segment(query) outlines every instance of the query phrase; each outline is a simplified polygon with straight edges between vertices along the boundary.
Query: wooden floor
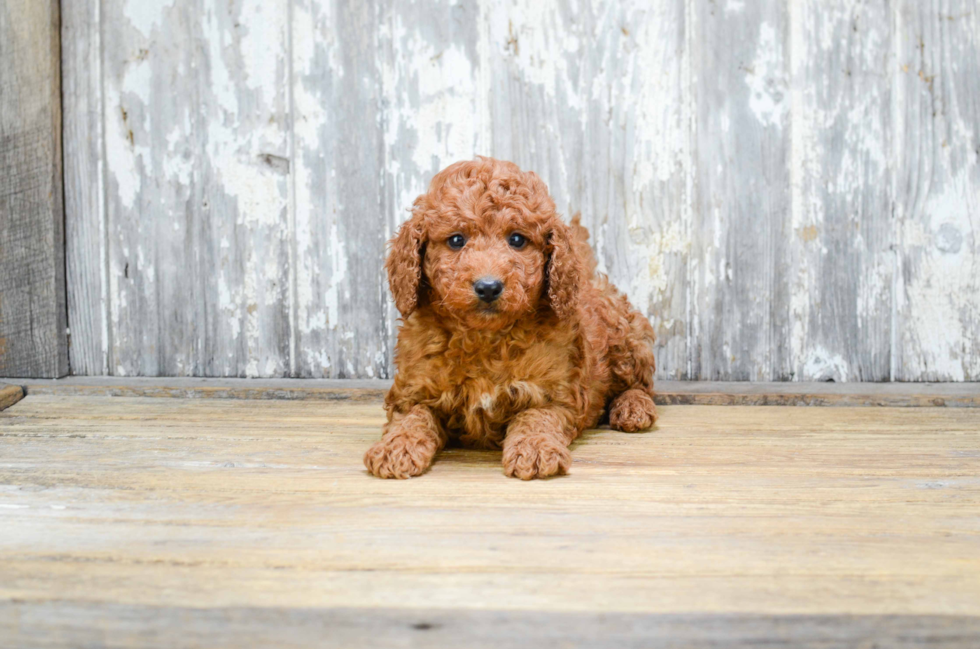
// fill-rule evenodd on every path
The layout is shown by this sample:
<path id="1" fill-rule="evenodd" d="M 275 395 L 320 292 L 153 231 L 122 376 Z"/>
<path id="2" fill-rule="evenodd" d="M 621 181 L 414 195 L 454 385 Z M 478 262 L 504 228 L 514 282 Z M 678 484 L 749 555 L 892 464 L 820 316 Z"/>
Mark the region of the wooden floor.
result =
<path id="1" fill-rule="evenodd" d="M 426 476 L 405 482 L 370 478 L 360 459 L 379 434 L 384 415 L 378 402 L 183 399 L 30 395 L 0 414 L 0 646 L 61 647 L 142 646 L 620 647 L 757 646 L 798 647 L 905 646 L 980 647 L 980 411 L 968 408 L 829 408 L 665 406 L 657 429 L 640 435 L 591 430 L 574 445 L 571 476 L 527 483 L 503 477 L 499 453 L 447 450 Z"/>

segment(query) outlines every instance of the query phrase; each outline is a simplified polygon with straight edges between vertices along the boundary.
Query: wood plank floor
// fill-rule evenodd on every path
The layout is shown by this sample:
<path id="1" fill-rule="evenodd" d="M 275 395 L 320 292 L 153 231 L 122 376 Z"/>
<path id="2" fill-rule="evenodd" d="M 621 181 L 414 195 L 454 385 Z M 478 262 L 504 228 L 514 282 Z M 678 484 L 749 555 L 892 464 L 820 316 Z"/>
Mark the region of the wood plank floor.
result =
<path id="1" fill-rule="evenodd" d="M 589 431 L 574 445 L 571 476 L 527 483 L 503 477 L 499 453 L 448 449 L 427 475 L 410 481 L 382 481 L 367 475 L 360 456 L 379 433 L 384 414 L 378 402 L 258 401 L 31 395 L 0 413 L 0 646 L 656 646 L 846 647 L 873 637 L 879 646 L 980 646 L 980 411 L 967 408 L 817 408 L 665 406 L 655 431 L 631 435 L 605 430 Z"/>

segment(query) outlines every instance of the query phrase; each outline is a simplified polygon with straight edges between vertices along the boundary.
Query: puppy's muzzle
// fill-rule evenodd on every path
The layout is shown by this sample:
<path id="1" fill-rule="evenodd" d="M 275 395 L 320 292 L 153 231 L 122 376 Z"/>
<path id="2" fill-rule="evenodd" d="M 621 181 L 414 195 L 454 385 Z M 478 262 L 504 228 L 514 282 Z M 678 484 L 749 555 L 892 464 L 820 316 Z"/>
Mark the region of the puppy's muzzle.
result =
<path id="1" fill-rule="evenodd" d="M 477 297 L 483 302 L 490 304 L 497 300 L 503 292 L 504 286 L 503 282 L 495 278 L 482 278 L 474 282 L 473 289 Z"/>

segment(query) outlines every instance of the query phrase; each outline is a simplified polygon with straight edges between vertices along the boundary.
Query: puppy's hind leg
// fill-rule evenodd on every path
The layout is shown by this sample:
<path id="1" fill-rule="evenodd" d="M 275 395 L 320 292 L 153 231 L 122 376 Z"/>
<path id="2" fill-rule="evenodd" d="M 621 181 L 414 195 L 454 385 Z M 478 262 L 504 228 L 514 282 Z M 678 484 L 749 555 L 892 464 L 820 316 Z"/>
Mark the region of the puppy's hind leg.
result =
<path id="1" fill-rule="evenodd" d="M 633 388 L 622 393 L 614 399 L 610 407 L 609 421 L 611 428 L 625 432 L 636 432 L 650 428 L 655 422 L 657 418 L 657 411 L 652 397 L 647 391 L 637 388 Z"/>
<path id="2" fill-rule="evenodd" d="M 613 399 L 609 409 L 609 420 L 611 428 L 625 432 L 634 432 L 650 428 L 657 420 L 657 412 L 653 397 L 653 376 L 655 368 L 655 360 L 653 352 L 654 332 L 648 320 L 637 312 L 633 311 L 629 315 L 629 329 L 622 346 L 617 349 L 612 360 L 613 370 L 620 382 L 626 389 Z"/>

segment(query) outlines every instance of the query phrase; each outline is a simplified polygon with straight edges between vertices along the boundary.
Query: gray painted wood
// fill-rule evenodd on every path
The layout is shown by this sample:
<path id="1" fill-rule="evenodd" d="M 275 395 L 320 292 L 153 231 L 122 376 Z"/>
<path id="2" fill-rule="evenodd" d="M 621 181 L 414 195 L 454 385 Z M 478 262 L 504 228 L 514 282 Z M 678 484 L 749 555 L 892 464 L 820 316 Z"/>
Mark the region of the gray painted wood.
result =
<path id="1" fill-rule="evenodd" d="M 103 101 L 108 279 L 109 372 L 118 375 L 154 375 L 277 376 L 289 373 L 289 120 L 287 3 L 199 0 L 167 4 L 116 0 L 102 1 Z"/>
<path id="2" fill-rule="evenodd" d="M 563 215 L 581 212 L 599 261 L 599 265 L 644 313 L 654 314 L 659 341 L 657 358 L 660 377 L 680 378 L 688 376 L 688 273 L 692 219 L 692 85 L 687 8 L 683 0 L 655 2 L 526 3 L 518 9 L 499 2 L 488 14 L 491 153 L 537 171 L 548 184 Z"/>
<path id="3" fill-rule="evenodd" d="M 0 6 L 0 181 L 0 376 L 57 377 L 68 373 L 68 356 L 64 256 L 64 218 L 61 167 L 61 126 L 59 9 L 57 0 L 12 0 Z"/>
<path id="4" fill-rule="evenodd" d="M 895 275 L 896 307 L 896 380 L 966 380 L 980 376 L 980 82 L 980 7 L 972 0 L 899 1 L 894 18 L 897 60 L 893 73 L 896 102 L 895 146 L 896 184 L 895 216 L 899 257 Z"/>
<path id="5" fill-rule="evenodd" d="M 71 601 L 14 601 L 0 606 L 0 626 L 17 646 L 72 647 L 277 647 L 413 647 L 418 649 L 451 647 L 496 648 L 523 646 L 570 649 L 617 647 L 628 649 L 663 649 L 681 647 L 717 647 L 791 649 L 848 649 L 853 647 L 970 649 L 980 643 L 980 619 L 964 615 L 789 615 L 613 613 L 445 609 L 234 607 L 230 606 L 203 608 L 112 604 Z"/>
<path id="6" fill-rule="evenodd" d="M 697 165 L 698 201 L 692 240 L 694 267 L 692 306 L 692 379 L 783 380 L 790 378 L 787 242 L 789 205 L 789 135 L 791 130 L 789 110 L 789 17 L 786 3 L 696 2 L 694 37 L 699 42 L 697 68 Z"/>
<path id="7" fill-rule="evenodd" d="M 791 377 L 807 381 L 886 381 L 891 378 L 892 280 L 895 264 L 891 174 L 892 93 L 888 69 L 892 66 L 889 3 L 884 0 L 857 3 L 849 0 L 812 0 L 790 4 L 792 47 L 792 81 L 790 93 L 791 222 L 782 235 L 790 253 L 788 265 L 790 327 L 782 335 L 788 336 Z"/>
<path id="8" fill-rule="evenodd" d="M 452 162 L 490 151 L 488 106 L 486 16 L 478 3 L 447 0 L 427 3 L 411 3 L 387 0 L 379 5 L 378 61 L 382 84 L 383 155 L 384 231 L 388 237 L 408 218 L 414 199 L 427 188 L 428 182 L 435 173 Z M 384 302 L 386 351 L 383 377 L 391 374 L 388 364 L 394 345 L 399 314 L 387 294 L 387 284 L 380 286 Z"/>
<path id="9" fill-rule="evenodd" d="M 295 245 L 293 282 L 295 355 L 291 374 L 304 377 L 384 377 L 389 375 L 387 291 L 383 267 L 385 244 L 390 232 L 384 199 L 384 119 L 379 47 L 382 8 L 376 1 L 340 0 L 296 0 L 292 6 L 294 139 Z"/>
<path id="10" fill-rule="evenodd" d="M 68 321 L 71 332 L 71 373 L 83 375 L 103 375 L 109 373 L 109 338 L 112 332 L 108 320 L 108 271 L 104 173 L 105 167 L 103 139 L 100 0 L 67 0 L 62 3 L 62 34 L 64 187 L 67 216 L 65 223 L 66 264 L 70 288 L 68 292 Z"/>
<path id="11" fill-rule="evenodd" d="M 683 0 L 600 2 L 328 0 L 177 0 L 159 3 L 65 0 L 66 174 L 73 368 L 79 374 L 341 377 L 388 377 L 397 318 L 383 276 L 384 244 L 433 174 L 449 163 L 481 153 L 511 159 L 543 176 L 563 214 L 583 213 L 602 268 L 656 324 L 660 378 L 723 380 L 977 380 L 980 376 L 980 266 L 975 216 L 980 205 L 978 8 L 971 0 L 912 2 L 813 0 L 796 3 Z"/>

